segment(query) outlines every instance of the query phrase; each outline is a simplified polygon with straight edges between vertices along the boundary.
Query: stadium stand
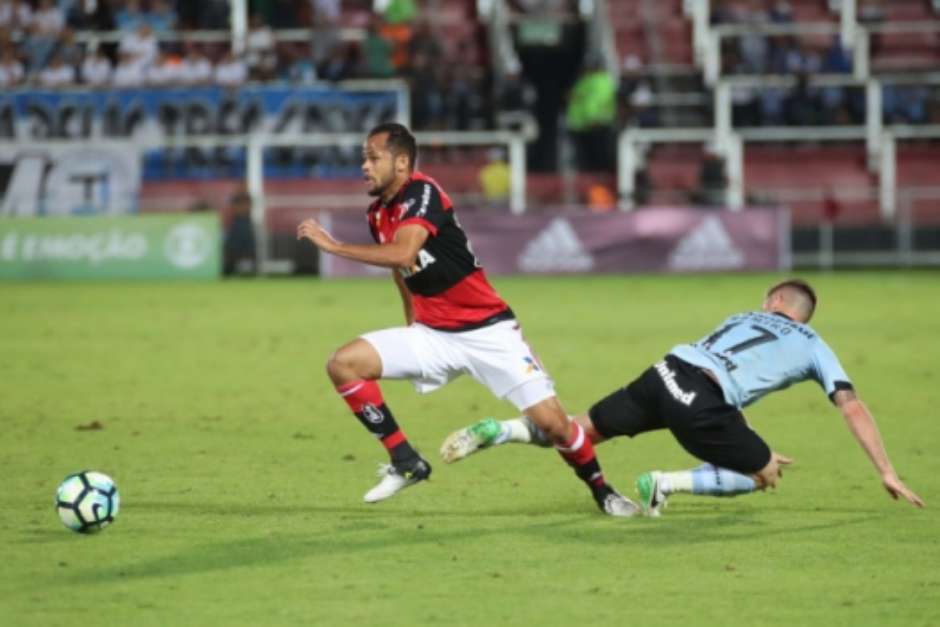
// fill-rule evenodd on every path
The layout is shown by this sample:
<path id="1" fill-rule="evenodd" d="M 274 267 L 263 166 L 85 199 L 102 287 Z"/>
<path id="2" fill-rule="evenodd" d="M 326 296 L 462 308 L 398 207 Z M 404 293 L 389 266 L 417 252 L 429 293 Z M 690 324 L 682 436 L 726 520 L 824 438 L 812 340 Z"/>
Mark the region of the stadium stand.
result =
<path id="1" fill-rule="evenodd" d="M 564 125 L 567 91 L 577 75 L 551 55 L 560 38 L 573 67 L 602 60 L 619 78 L 617 131 L 705 129 L 716 136 L 703 141 L 656 139 L 645 144 L 625 206 L 714 205 L 713 185 L 733 189 L 726 133 L 742 133 L 740 193 L 744 205 L 789 205 L 795 226 L 809 228 L 828 218 L 843 226 L 883 225 L 897 210 L 923 224 L 940 224 L 940 132 L 940 7 L 928 0 L 858 0 L 855 18 L 845 21 L 839 0 L 712 0 L 700 33 L 695 2 L 679 0 L 407 0 L 400 3 L 369 0 L 249 1 L 243 41 L 236 36 L 229 1 L 100 0 L 96 3 L 4 0 L 0 1 L 0 86 L 5 90 L 44 88 L 230 85 L 331 85 L 350 79 L 400 79 L 406 86 L 415 130 L 480 131 L 512 127 L 521 119 L 537 118 L 539 138 L 529 149 L 526 198 L 529 209 L 586 203 L 604 211 L 622 173 L 580 171 Z M 244 157 L 220 167 L 186 168 L 186 162 L 145 161 L 140 211 L 182 211 L 202 207 L 223 210 L 244 181 Z M 363 202 L 355 166 L 331 177 L 305 175 L 307 163 L 299 158 L 264 182 L 270 226 L 287 229 L 299 211 L 314 204 L 333 209 L 361 210 Z M 465 205 L 484 204 L 480 172 L 494 159 L 492 147 L 444 144 L 422 146 L 422 166 Z M 883 132 L 890 135 L 894 171 L 885 179 L 880 146 Z M 716 71 L 709 70 L 708 39 L 718 40 Z M 897 185 L 896 202 L 885 201 L 885 180 Z M 511 45 L 508 54 L 499 47 L 500 29 Z M 791 134 L 764 141 L 759 131 Z M 532 61 L 547 58 L 548 72 Z"/>

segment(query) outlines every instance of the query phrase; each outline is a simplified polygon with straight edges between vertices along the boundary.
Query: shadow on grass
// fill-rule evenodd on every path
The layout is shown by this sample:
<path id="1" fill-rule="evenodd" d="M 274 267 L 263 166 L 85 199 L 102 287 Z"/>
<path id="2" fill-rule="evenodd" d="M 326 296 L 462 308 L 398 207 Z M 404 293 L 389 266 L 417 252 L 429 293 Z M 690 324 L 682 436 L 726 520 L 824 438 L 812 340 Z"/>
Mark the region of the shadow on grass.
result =
<path id="1" fill-rule="evenodd" d="M 374 508 L 298 506 L 265 507 L 268 515 L 311 514 L 343 516 L 331 530 L 318 529 L 308 534 L 283 533 L 192 545 L 174 554 L 133 562 L 120 566 L 75 572 L 67 578 L 58 577 L 53 584 L 80 585 L 97 585 L 123 581 L 155 579 L 262 566 L 309 557 L 377 553 L 390 549 L 398 552 L 414 547 L 451 554 L 463 545 L 479 546 L 491 537 L 519 536 L 527 541 L 536 540 L 555 546 L 587 545 L 585 549 L 609 552 L 611 546 L 621 546 L 626 550 L 639 543 L 645 547 L 664 548 L 716 542 L 752 543 L 771 538 L 796 534 L 807 536 L 866 523 L 884 517 L 874 512 L 850 516 L 828 513 L 824 521 L 788 516 L 769 518 L 765 509 L 758 518 L 754 509 L 717 510 L 712 506 L 692 507 L 663 519 L 613 519 L 585 513 L 573 516 L 569 505 L 564 516 L 548 513 L 542 508 L 474 512 L 434 509 L 383 510 L 377 516 Z M 499 524 L 487 526 L 475 525 L 435 529 L 432 523 L 414 525 L 410 523 L 442 517 L 482 520 L 499 516 Z M 233 507 L 176 503 L 175 508 L 197 515 L 240 513 Z M 368 519 L 381 522 L 377 526 L 350 524 L 348 516 L 361 523 Z M 158 504 L 137 503 L 137 508 L 157 508 Z M 407 528 L 401 524 L 402 517 L 410 520 Z M 161 503 L 158 508 L 165 511 L 169 504 Z M 540 520 L 526 522 L 529 517 Z"/>
<path id="2" fill-rule="evenodd" d="M 247 518 L 262 517 L 296 516 L 308 514 L 325 515 L 337 515 L 345 519 L 352 518 L 374 519 L 379 518 L 411 518 L 416 516 L 470 518 L 481 518 L 558 515 L 569 516 L 575 514 L 592 513 L 596 511 L 590 498 L 585 498 L 576 503 L 569 501 L 557 501 L 553 503 L 534 502 L 526 507 L 480 509 L 474 504 L 472 508 L 450 510 L 438 508 L 409 507 L 401 501 L 394 503 L 369 504 L 359 503 L 347 506 L 326 506 L 307 503 L 216 503 L 184 501 L 135 501 L 132 506 L 127 506 L 124 511 L 138 511 L 162 513 L 171 512 L 196 516 L 238 516 Z"/>

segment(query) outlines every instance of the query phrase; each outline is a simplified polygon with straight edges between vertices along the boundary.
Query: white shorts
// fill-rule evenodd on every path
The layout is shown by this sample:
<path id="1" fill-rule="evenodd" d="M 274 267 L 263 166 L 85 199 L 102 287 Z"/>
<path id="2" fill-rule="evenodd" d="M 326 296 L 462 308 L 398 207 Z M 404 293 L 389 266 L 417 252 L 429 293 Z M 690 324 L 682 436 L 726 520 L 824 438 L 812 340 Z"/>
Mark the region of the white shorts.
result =
<path id="1" fill-rule="evenodd" d="M 555 395 L 554 384 L 523 337 L 519 323 L 515 320 L 507 320 L 479 329 L 461 332 L 444 332 L 416 323 L 406 327 L 393 328 L 367 333 L 361 336 L 375 348 L 382 361 L 382 379 L 410 379 L 419 393 L 427 393 L 439 388 L 462 374 L 468 374 L 485 386 L 498 398 L 509 400 L 521 411 Z"/>

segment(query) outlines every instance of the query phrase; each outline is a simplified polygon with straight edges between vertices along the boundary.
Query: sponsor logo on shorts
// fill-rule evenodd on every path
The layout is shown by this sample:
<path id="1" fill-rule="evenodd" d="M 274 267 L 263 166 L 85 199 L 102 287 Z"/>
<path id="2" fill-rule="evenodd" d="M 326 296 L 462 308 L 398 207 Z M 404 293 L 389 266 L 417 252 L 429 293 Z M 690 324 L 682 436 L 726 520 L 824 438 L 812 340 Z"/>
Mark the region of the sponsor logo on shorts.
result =
<path id="1" fill-rule="evenodd" d="M 383 413 L 373 405 L 367 403 L 362 406 L 362 414 L 370 423 L 377 424 L 381 423 L 384 419 Z"/>
<path id="2" fill-rule="evenodd" d="M 696 392 L 686 392 L 679 386 L 675 379 L 676 373 L 670 369 L 664 360 L 655 364 L 654 367 L 663 381 L 666 388 L 675 400 L 689 407 L 696 397 Z"/>
<path id="3" fill-rule="evenodd" d="M 538 362 L 531 357 L 524 357 L 524 361 L 526 364 L 525 374 L 531 374 L 535 372 L 541 372 L 542 370 Z"/>

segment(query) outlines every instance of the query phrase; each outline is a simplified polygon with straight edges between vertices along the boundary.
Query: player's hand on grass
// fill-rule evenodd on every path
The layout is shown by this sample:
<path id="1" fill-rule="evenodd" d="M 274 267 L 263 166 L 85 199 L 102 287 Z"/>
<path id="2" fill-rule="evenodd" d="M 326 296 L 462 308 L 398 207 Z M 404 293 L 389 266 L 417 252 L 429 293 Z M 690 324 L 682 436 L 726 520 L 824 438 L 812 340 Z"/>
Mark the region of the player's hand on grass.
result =
<path id="1" fill-rule="evenodd" d="M 770 461 L 761 471 L 757 472 L 754 476 L 758 484 L 757 489 L 764 490 L 769 487 L 775 489 L 780 478 L 782 478 L 782 466 L 788 465 L 793 463 L 793 459 L 779 453 L 772 451 Z"/>
<path id="2" fill-rule="evenodd" d="M 921 508 L 925 506 L 924 501 L 916 494 L 912 491 L 893 473 L 889 473 L 882 476 L 883 485 L 892 498 L 896 500 L 900 497 L 903 497 L 914 505 Z"/>
<path id="3" fill-rule="evenodd" d="M 297 233 L 297 239 L 308 239 L 319 248 L 327 252 L 336 247 L 338 243 L 320 224 L 316 219 L 306 219 L 298 226 Z"/>
<path id="4" fill-rule="evenodd" d="M 778 473 L 779 477 L 782 477 L 782 467 L 792 464 L 794 460 L 789 457 L 776 452 L 772 450 L 772 458 L 776 463 L 778 467 Z"/>

